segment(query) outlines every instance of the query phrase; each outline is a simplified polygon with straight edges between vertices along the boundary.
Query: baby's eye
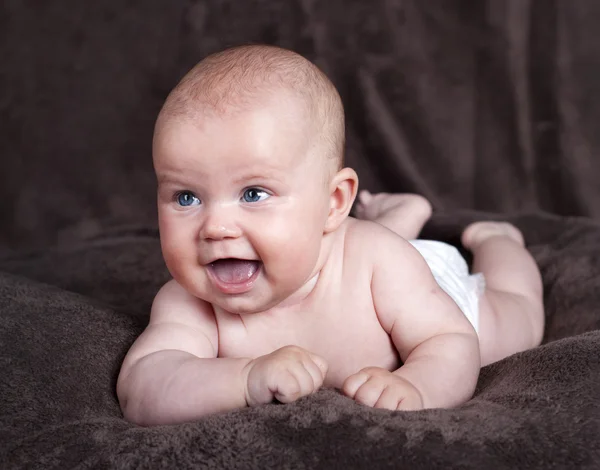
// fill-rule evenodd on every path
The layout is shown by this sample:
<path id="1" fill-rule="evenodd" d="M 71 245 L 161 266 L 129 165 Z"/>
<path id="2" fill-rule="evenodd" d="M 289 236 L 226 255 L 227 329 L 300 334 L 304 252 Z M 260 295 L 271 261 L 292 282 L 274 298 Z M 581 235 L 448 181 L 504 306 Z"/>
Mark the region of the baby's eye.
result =
<path id="1" fill-rule="evenodd" d="M 256 188 L 249 188 L 244 191 L 243 196 L 243 200 L 246 202 L 258 202 L 270 197 L 268 193 L 262 189 Z"/>
<path id="2" fill-rule="evenodd" d="M 183 207 L 186 207 L 194 205 L 199 205 L 200 201 L 192 192 L 188 191 L 182 191 L 176 195 L 176 200 L 179 205 Z"/>

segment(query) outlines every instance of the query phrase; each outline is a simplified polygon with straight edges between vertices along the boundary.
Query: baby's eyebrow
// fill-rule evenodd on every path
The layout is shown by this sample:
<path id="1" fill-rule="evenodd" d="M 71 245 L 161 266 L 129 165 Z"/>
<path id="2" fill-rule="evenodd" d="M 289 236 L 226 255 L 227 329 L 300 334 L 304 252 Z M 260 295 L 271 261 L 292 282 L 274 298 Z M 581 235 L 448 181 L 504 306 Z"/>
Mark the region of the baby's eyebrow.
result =
<path id="1" fill-rule="evenodd" d="M 177 178 L 173 178 L 169 175 L 157 175 L 157 183 L 160 185 L 166 185 L 179 183 L 178 182 Z"/>
<path id="2" fill-rule="evenodd" d="M 169 175 L 157 175 L 157 186 L 160 188 L 180 187 L 187 186 L 194 184 L 194 182 L 189 180 L 189 178 L 175 176 Z"/>
<path id="3" fill-rule="evenodd" d="M 237 185 L 242 185 L 254 182 L 266 181 L 273 182 L 283 182 L 286 174 L 285 172 L 274 169 L 266 169 L 262 170 L 251 170 L 243 173 L 233 174 L 230 183 Z M 167 172 L 157 173 L 157 185 L 165 187 L 176 186 L 184 186 L 197 183 L 198 179 L 199 178 L 191 179 L 189 174 L 182 174 Z M 206 174 L 204 177 L 208 177 Z"/>
<path id="4" fill-rule="evenodd" d="M 190 179 L 191 175 L 190 171 L 183 171 L 179 169 L 170 169 L 164 168 L 156 172 L 157 182 L 167 184 L 180 184 L 185 181 Z"/>
<path id="5" fill-rule="evenodd" d="M 281 180 L 283 173 L 276 171 L 262 171 L 260 172 L 255 172 L 242 175 L 234 179 L 234 183 L 238 184 L 250 181 L 263 180 Z"/>

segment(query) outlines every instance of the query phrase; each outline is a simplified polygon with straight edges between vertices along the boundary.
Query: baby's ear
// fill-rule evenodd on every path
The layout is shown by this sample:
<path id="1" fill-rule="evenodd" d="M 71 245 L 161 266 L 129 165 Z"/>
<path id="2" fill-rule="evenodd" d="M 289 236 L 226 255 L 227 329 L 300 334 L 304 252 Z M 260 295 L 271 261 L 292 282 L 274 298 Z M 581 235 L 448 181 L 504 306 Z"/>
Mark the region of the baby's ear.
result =
<path id="1" fill-rule="evenodd" d="M 344 168 L 335 174 L 330 184 L 330 203 L 329 214 L 325 225 L 324 232 L 328 233 L 337 229 L 345 219 L 348 216 L 357 193 L 358 183 L 358 177 L 355 171 L 350 168 Z"/>

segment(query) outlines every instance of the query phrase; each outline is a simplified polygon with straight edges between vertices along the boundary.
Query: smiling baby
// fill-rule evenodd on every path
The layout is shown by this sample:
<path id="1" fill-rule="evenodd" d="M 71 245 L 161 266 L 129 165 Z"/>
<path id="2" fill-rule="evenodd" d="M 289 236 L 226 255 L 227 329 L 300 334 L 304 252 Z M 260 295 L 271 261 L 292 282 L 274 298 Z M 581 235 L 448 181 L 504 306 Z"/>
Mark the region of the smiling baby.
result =
<path id="1" fill-rule="evenodd" d="M 479 222 L 466 227 L 461 242 L 474 254 L 473 270 L 481 274 L 472 277 L 456 249 L 441 242 L 414 240 L 432 212 L 429 203 L 419 195 L 360 193 L 356 219 L 348 216 L 359 186 L 356 172 L 344 166 L 344 111 L 336 88 L 316 66 L 294 52 L 270 46 L 242 46 L 214 54 L 196 65 L 169 95 L 157 119 L 153 144 L 161 243 L 164 259 L 173 279 L 161 288 L 153 303 L 148 326 L 132 346 L 123 363 L 116 389 L 125 419 L 144 425 L 190 421 L 212 413 L 277 401 L 288 403 L 314 392 L 324 385 L 337 388 L 363 405 L 396 410 L 459 406 L 472 396 L 481 366 L 541 343 L 544 321 L 540 273 L 516 227 L 505 223 Z"/>

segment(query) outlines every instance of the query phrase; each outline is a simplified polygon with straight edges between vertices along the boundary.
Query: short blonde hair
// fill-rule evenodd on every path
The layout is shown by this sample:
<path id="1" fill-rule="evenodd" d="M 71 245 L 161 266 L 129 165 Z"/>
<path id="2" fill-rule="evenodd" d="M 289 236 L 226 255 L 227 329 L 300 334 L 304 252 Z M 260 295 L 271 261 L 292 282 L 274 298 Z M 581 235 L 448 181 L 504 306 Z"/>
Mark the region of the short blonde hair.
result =
<path id="1" fill-rule="evenodd" d="M 338 170 L 343 166 L 345 138 L 344 110 L 341 99 L 334 85 L 318 67 L 297 53 L 279 47 L 262 45 L 248 45 L 231 48 L 208 56 L 188 72 L 168 96 L 159 116 L 159 120 L 167 118 L 180 117 L 192 118 L 209 113 L 225 114 L 234 110 L 245 110 L 267 93 L 282 89 L 290 91 L 299 96 L 307 107 L 310 116 L 314 118 L 313 126 L 325 148 L 326 155 L 335 160 Z"/>

